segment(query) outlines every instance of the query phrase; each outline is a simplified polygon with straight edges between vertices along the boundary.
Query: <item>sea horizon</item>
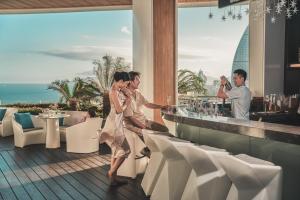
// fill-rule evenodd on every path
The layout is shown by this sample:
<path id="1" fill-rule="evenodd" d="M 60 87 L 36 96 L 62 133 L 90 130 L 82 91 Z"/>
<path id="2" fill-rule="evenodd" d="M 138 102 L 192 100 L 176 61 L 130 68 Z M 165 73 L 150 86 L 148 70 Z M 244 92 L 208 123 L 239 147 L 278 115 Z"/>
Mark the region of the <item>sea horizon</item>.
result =
<path id="1" fill-rule="evenodd" d="M 48 87 L 50 83 L 0 83 L 0 105 L 4 105 L 20 103 L 30 103 L 34 104 L 47 103 L 54 103 L 59 102 L 60 94 L 56 91 L 49 89 L 48 88 Z"/>

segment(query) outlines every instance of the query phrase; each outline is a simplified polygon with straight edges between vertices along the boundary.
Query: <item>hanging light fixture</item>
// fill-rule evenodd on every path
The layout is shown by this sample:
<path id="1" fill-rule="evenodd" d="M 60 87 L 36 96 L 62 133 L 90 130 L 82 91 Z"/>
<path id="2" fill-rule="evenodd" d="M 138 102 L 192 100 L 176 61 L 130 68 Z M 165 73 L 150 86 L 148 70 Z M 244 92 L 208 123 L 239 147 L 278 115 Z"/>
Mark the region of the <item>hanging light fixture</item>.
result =
<path id="1" fill-rule="evenodd" d="M 287 19 L 291 19 L 294 15 L 298 14 L 297 0 L 271 0 L 269 4 L 263 9 L 262 10 L 263 6 L 264 8 L 263 1 L 259 0 L 254 0 L 253 3 L 253 8 L 251 11 L 254 18 L 254 19 L 262 15 L 263 14 L 270 15 L 270 19 L 272 24 L 276 23 L 278 17 L 284 14 Z"/>

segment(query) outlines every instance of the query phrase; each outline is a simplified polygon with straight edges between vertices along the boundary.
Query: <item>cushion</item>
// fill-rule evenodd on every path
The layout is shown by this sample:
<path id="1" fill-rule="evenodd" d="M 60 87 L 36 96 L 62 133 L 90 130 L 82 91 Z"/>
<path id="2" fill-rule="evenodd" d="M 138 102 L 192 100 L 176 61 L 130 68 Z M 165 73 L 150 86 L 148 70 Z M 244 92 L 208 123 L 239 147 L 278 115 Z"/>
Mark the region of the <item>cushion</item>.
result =
<path id="1" fill-rule="evenodd" d="M 62 117 L 60 118 L 59 119 L 59 126 L 63 126 L 64 124 L 64 118 Z"/>
<path id="2" fill-rule="evenodd" d="M 34 128 L 34 127 L 31 117 L 30 113 L 14 113 L 15 119 L 22 127 L 23 129 L 27 129 Z"/>
<path id="3" fill-rule="evenodd" d="M 8 109 L 0 109 L 0 121 L 2 121 L 4 117 L 7 110 Z"/>

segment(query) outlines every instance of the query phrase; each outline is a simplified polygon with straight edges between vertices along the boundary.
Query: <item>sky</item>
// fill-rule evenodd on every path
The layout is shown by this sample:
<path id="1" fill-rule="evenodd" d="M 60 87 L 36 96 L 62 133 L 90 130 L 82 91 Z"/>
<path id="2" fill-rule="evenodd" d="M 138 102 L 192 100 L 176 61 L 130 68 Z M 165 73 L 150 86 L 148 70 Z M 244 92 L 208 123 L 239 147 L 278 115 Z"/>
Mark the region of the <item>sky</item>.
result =
<path id="1" fill-rule="evenodd" d="M 204 72 L 205 75 L 216 78 L 220 77 L 222 75 L 229 77 L 231 72 L 231 68 L 236 49 L 245 29 L 248 25 L 248 16 L 245 11 L 247 7 L 245 6 L 242 7 L 239 6 L 223 9 L 205 7 L 201 8 L 180 8 L 178 11 L 178 69 L 189 69 L 196 72 L 200 69 Z M 222 19 L 223 13 L 228 13 L 230 9 L 236 13 L 242 12 L 242 16 L 241 20 L 233 20 L 227 18 L 224 22 Z M 208 16 L 211 11 L 214 17 L 210 20 Z"/>
<path id="2" fill-rule="evenodd" d="M 126 62 L 132 63 L 132 10 L 121 10 L 119 11 L 105 11 L 35 14 L 0 15 L 0 83 L 49 83 L 52 81 L 60 79 L 72 79 L 77 76 L 84 76 L 90 74 L 94 66 L 92 63 L 94 59 L 98 59 L 107 54 L 114 56 L 120 56 L 125 58 Z M 187 68 L 197 72 L 200 68 L 209 76 L 217 77 L 221 74 L 229 75 L 235 51 L 242 34 L 248 23 L 246 15 L 240 21 L 234 20 L 230 20 L 223 22 L 221 18 L 224 11 L 216 8 L 211 9 L 214 15 L 213 19 L 207 19 L 211 8 L 178 8 L 178 68 Z"/>

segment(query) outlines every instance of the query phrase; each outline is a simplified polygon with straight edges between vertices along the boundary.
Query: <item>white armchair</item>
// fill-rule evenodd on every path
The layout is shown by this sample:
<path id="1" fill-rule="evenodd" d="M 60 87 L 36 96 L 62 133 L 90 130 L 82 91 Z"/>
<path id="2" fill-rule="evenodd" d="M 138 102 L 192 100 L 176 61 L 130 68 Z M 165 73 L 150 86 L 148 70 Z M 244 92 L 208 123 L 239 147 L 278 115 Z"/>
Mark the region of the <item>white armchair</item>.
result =
<path id="1" fill-rule="evenodd" d="M 88 118 L 86 121 L 72 126 L 70 127 L 65 128 L 66 142 L 66 146 L 67 152 L 80 153 L 88 153 L 95 152 L 99 150 L 99 140 L 98 133 L 97 131 L 101 129 L 102 119 L 100 118 Z"/>
<path id="2" fill-rule="evenodd" d="M 31 116 L 32 121 L 34 126 L 34 128 L 30 129 L 23 129 L 21 125 L 15 120 L 14 115 L 12 118 L 12 123 L 14 135 L 14 140 L 16 148 L 17 147 L 23 147 L 32 144 L 44 144 L 46 139 L 45 128 L 45 123 L 40 119 L 34 116 Z"/>
<path id="3" fill-rule="evenodd" d="M 5 115 L 3 119 L 0 123 L 0 136 L 4 137 L 7 136 L 13 135 L 12 118 L 15 112 L 16 113 L 18 110 L 15 108 L 5 108 L 7 109 Z"/>
<path id="4" fill-rule="evenodd" d="M 66 141 L 66 130 L 78 124 L 84 122 L 81 120 L 83 120 L 87 113 L 88 112 L 80 111 L 64 111 L 66 115 L 67 114 L 71 116 L 64 118 L 62 127 L 60 124 L 60 140 L 64 142 Z"/>

